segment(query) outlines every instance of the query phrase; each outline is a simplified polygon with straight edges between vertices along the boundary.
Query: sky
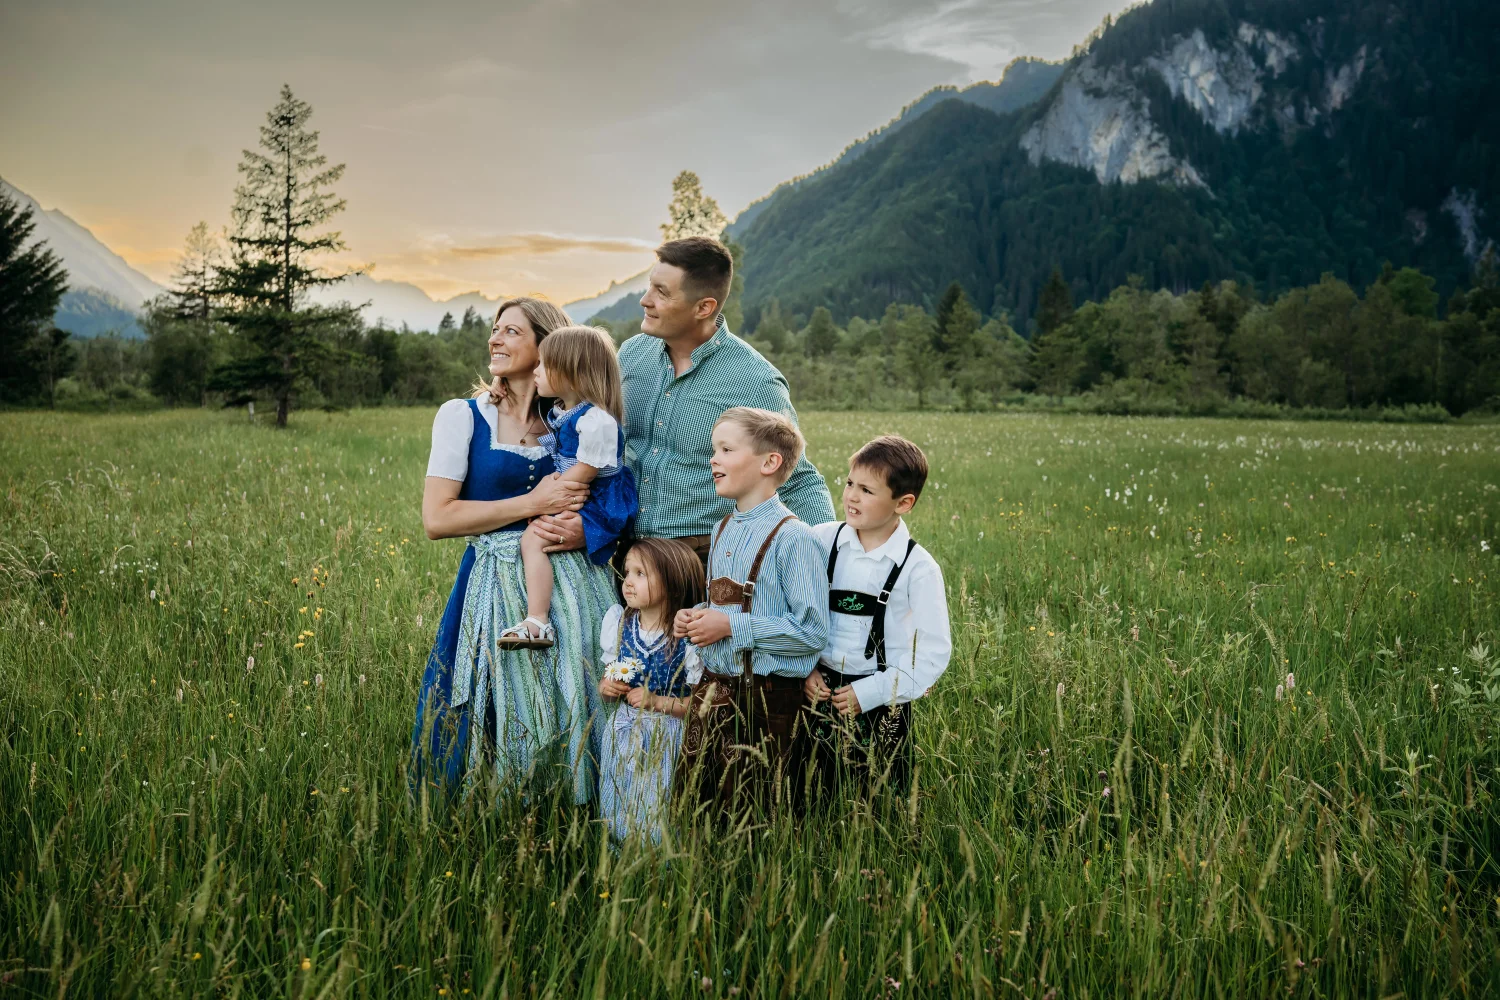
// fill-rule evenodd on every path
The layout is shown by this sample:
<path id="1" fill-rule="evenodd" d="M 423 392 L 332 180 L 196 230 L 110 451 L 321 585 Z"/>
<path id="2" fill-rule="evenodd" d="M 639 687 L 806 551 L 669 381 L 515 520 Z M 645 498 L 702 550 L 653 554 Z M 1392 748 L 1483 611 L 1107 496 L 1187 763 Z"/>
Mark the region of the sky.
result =
<path id="1" fill-rule="evenodd" d="M 350 248 L 343 262 L 371 268 L 372 277 L 412 282 L 437 298 L 477 290 L 491 296 L 539 291 L 561 302 L 593 294 L 649 264 L 677 172 L 693 169 L 730 218 L 782 181 L 817 168 L 933 86 L 996 79 L 1014 56 L 1061 58 L 1123 0 L 599 0 L 468 0 L 419 4 L 386 0 L 264 0 L 255 4 L 217 0 L 51 0 L 0 4 L 0 175 L 48 208 L 60 208 L 147 275 L 165 283 L 192 224 L 226 222 L 239 160 L 285 83 L 312 105 L 323 152 L 348 170 L 335 189 L 349 204 L 336 223 Z"/>

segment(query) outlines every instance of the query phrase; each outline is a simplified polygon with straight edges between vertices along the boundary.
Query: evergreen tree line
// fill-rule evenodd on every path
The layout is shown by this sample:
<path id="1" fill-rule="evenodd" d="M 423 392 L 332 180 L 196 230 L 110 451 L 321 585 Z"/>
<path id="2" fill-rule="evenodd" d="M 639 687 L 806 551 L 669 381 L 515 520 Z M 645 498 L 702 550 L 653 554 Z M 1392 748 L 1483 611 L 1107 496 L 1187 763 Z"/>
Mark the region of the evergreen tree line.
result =
<path id="1" fill-rule="evenodd" d="M 1134 278 L 1101 300 L 1074 306 L 1068 283 L 1056 268 L 1040 293 L 1034 339 L 1020 338 L 1005 315 L 982 319 L 957 281 L 949 286 L 932 312 L 913 304 L 891 305 L 877 321 L 856 317 L 840 328 L 825 306 L 806 316 L 784 317 L 774 299 L 765 309 L 750 341 L 784 371 L 800 406 L 826 408 L 928 408 L 986 409 L 1005 404 L 1114 412 L 1270 415 L 1284 409 L 1426 419 L 1500 410 L 1500 273 L 1493 251 L 1480 260 L 1470 286 L 1453 294 L 1442 311 L 1433 278 L 1411 268 L 1386 268 L 1362 295 L 1333 275 L 1263 302 L 1247 287 L 1228 280 L 1182 294 L 1150 289 Z"/>

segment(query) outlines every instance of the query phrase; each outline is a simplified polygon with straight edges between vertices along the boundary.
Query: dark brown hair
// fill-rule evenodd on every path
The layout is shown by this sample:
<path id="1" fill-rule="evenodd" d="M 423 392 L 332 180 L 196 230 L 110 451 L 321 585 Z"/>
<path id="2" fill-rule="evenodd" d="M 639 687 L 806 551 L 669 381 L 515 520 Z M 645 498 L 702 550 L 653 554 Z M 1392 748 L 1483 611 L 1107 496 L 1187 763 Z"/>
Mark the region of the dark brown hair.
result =
<path id="1" fill-rule="evenodd" d="M 659 262 L 679 268 L 684 272 L 683 289 L 686 295 L 695 302 L 712 297 L 716 303 L 716 317 L 726 303 L 732 283 L 733 271 L 733 259 L 728 249 L 717 240 L 708 237 L 696 236 L 668 241 L 657 248 L 656 255 Z"/>
<path id="2" fill-rule="evenodd" d="M 664 626 L 669 634 L 678 611 L 694 607 L 705 600 L 705 573 L 703 564 L 691 546 L 677 539 L 645 537 L 635 540 L 626 552 L 639 554 L 649 573 L 654 574 L 660 583 L 665 606 Z"/>
<path id="3" fill-rule="evenodd" d="M 929 472 L 928 462 L 922 450 L 912 442 L 898 435 L 883 435 L 867 443 L 849 458 L 850 468 L 863 467 L 879 473 L 884 479 L 894 498 L 898 499 L 909 494 L 916 498 L 920 497 Z"/>

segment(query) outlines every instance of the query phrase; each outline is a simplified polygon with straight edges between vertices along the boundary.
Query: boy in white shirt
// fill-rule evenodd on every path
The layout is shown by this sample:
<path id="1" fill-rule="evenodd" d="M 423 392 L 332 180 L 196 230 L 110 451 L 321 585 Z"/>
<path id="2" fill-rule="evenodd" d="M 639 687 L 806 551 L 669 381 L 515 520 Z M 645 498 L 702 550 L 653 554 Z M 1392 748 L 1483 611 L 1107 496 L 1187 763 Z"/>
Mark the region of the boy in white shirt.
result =
<path id="1" fill-rule="evenodd" d="M 884 781 L 902 790 L 910 779 L 910 702 L 926 693 L 946 669 L 952 649 L 943 574 L 933 557 L 912 539 L 903 519 L 918 500 L 929 472 L 925 455 L 915 444 L 893 434 L 869 442 L 852 455 L 843 493 L 844 521 L 817 525 L 812 530 L 826 552 L 829 584 L 830 640 L 803 689 L 816 708 L 813 771 L 826 792 L 851 779 L 863 786 Z"/>

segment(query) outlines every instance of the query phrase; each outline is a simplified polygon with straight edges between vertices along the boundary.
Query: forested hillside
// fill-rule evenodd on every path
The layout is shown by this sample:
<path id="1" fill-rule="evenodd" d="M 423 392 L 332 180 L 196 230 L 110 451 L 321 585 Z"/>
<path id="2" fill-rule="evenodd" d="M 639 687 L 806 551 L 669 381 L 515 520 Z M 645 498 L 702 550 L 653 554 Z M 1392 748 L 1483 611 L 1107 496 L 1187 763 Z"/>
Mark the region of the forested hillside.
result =
<path id="1" fill-rule="evenodd" d="M 1231 278 L 1269 298 L 1329 274 L 1360 288 L 1374 281 L 1386 261 L 1430 274 L 1444 297 L 1464 283 L 1495 230 L 1492 217 L 1500 204 L 1500 123 L 1491 50 L 1500 32 L 1500 8 L 1486 0 L 1455 0 L 1436 6 L 1405 0 L 1159 0 L 1124 15 L 1080 50 L 1043 102 L 1000 116 L 963 101 L 944 101 L 865 153 L 780 192 L 737 234 L 745 249 L 745 319 L 752 328 L 772 299 L 789 315 L 828 306 L 836 318 L 879 315 L 891 302 L 933 304 L 951 280 L 958 280 L 983 314 L 1010 313 L 1018 330 L 1028 330 L 1050 270 L 1060 267 L 1076 298 L 1099 300 L 1136 275 L 1146 287 L 1180 291 Z"/>

